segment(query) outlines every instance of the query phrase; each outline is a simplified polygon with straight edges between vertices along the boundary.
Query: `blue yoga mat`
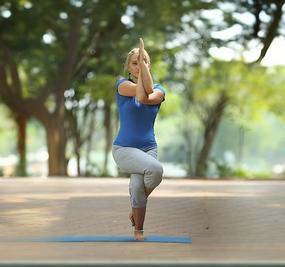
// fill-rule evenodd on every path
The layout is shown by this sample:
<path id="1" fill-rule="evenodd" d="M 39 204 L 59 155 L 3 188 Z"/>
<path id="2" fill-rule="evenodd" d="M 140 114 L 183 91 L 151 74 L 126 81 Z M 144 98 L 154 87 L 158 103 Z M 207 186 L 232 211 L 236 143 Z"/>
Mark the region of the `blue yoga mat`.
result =
<path id="1" fill-rule="evenodd" d="M 59 236 L 57 237 L 42 237 L 24 239 L 27 241 L 36 242 L 139 242 L 133 239 L 135 238 L 131 236 Z M 177 236 L 149 236 L 144 238 L 146 239 L 142 242 L 157 243 L 182 243 L 187 244 L 192 243 L 192 242 L 191 238 L 187 237 Z"/>

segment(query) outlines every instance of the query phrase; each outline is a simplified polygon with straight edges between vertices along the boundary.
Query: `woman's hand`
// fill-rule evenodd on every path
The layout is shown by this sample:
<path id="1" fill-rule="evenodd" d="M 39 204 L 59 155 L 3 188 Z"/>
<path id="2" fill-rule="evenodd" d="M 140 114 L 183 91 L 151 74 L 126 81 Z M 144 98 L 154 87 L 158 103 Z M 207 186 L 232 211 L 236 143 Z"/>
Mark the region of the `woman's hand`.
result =
<path id="1" fill-rule="evenodd" d="M 139 63 L 141 64 L 145 63 L 146 65 L 148 61 L 147 62 L 147 57 L 145 52 L 143 39 L 141 37 L 139 40 Z"/>
<path id="2" fill-rule="evenodd" d="M 144 48 L 144 43 L 142 38 L 140 38 L 139 41 L 139 57 L 138 55 L 139 70 L 138 85 L 139 83 L 143 86 L 141 86 L 143 92 L 142 95 L 143 96 L 142 99 L 147 98 L 148 95 L 153 93 L 153 82 L 152 77 L 150 71 L 149 57 L 148 57 L 147 53 Z"/>
<path id="3" fill-rule="evenodd" d="M 140 38 L 139 41 L 139 63 L 142 63 L 143 62 L 144 50 L 144 43 L 142 38 Z"/>

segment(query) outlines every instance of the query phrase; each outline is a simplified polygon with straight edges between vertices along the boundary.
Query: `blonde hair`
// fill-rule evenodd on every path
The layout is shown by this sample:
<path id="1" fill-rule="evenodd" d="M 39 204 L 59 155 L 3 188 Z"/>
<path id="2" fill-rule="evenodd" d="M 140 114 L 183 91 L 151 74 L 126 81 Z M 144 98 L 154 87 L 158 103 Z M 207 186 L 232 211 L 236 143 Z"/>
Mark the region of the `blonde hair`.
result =
<path id="1" fill-rule="evenodd" d="M 137 53 L 138 55 L 139 53 L 139 48 L 133 48 L 127 55 L 127 57 L 124 64 L 124 71 L 128 71 L 128 68 L 130 61 L 131 56 Z M 145 51 L 146 54 L 148 58 L 149 64 L 150 62 L 150 58 L 149 54 Z"/>

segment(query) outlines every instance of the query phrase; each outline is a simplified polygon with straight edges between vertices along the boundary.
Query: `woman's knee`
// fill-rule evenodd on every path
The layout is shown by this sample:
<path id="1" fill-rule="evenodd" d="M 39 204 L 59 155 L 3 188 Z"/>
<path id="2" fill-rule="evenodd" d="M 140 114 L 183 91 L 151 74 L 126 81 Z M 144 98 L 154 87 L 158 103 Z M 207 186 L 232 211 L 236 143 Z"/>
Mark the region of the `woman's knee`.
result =
<path id="1" fill-rule="evenodd" d="M 154 164 L 152 164 L 150 165 L 146 173 L 147 174 L 148 174 L 145 178 L 145 186 L 149 188 L 154 188 L 158 186 L 161 183 L 163 174 L 163 169 L 162 165 L 158 162 Z"/>
<path id="2" fill-rule="evenodd" d="M 157 186 L 161 183 L 163 174 L 163 169 L 161 164 L 158 164 L 153 171 L 154 181 L 156 183 L 156 187 Z"/>

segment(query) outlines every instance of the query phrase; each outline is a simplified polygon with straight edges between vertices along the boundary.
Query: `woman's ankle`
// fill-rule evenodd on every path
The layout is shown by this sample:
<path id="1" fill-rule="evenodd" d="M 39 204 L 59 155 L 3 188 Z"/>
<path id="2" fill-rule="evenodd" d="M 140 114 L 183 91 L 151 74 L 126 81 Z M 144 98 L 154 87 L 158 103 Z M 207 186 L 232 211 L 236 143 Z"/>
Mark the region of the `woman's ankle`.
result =
<path id="1" fill-rule="evenodd" d="M 142 229 L 135 229 L 134 232 L 134 236 L 135 240 L 140 241 L 144 241 L 144 235 L 143 237 L 144 230 Z"/>

